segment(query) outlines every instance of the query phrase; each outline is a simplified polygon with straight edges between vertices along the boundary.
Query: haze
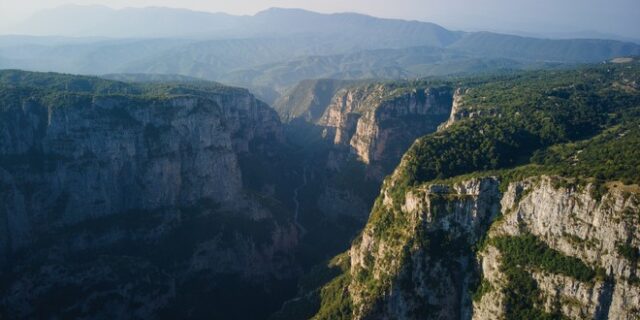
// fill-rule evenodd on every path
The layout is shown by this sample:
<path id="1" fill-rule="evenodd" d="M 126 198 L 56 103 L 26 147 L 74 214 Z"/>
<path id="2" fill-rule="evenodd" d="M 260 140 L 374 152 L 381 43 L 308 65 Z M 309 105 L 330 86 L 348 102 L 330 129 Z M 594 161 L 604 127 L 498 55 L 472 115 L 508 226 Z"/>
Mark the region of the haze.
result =
<path id="1" fill-rule="evenodd" d="M 586 36 L 634 39 L 640 39 L 640 0 L 524 0 L 520 1 L 504 0 L 396 0 L 392 6 L 386 0 L 353 0 L 349 1 L 333 0 L 250 0 L 228 1 L 187 0 L 74 0 L 74 4 L 88 5 L 97 4 L 115 8 L 156 6 L 182 8 L 212 12 L 224 12 L 234 14 L 252 14 L 270 7 L 301 8 L 326 13 L 350 11 L 383 17 L 422 20 L 438 23 L 448 28 L 471 31 L 481 30 L 552 37 L 569 37 L 581 35 Z M 5 34 L 11 33 L 11 26 L 39 10 L 70 4 L 67 0 L 1 0 L 0 5 L 0 33 Z"/>

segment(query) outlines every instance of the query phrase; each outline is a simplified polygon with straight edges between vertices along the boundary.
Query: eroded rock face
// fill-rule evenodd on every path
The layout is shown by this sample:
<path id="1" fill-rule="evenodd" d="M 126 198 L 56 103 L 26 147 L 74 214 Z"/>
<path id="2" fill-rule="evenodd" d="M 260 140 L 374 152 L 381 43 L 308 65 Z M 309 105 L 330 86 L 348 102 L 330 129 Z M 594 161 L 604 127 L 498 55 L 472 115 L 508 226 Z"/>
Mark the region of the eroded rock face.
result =
<path id="1" fill-rule="evenodd" d="M 302 82 L 275 105 L 283 121 L 288 121 L 287 132 L 290 138 L 306 150 L 314 149 L 303 161 L 315 177 L 327 177 L 309 182 L 320 189 L 317 197 L 302 200 L 302 207 L 317 212 L 319 217 L 356 219 L 358 224 L 364 224 L 384 177 L 393 171 L 405 152 L 417 138 L 436 131 L 438 125 L 445 121 L 450 112 L 454 90 L 450 87 L 433 85 L 427 82 L 394 82 L 380 83 L 328 80 L 311 80 Z"/>
<path id="2" fill-rule="evenodd" d="M 587 281 L 575 279 L 570 276 L 537 269 L 523 269 L 531 276 L 539 291 L 541 304 L 534 306 L 547 312 L 558 312 L 571 319 L 636 319 L 640 314 L 640 285 L 637 280 L 638 261 L 621 254 L 620 246 L 638 249 L 640 245 L 640 201 L 636 189 L 610 186 L 603 194 L 597 194 L 594 185 L 566 186 L 565 179 L 542 176 L 510 184 L 504 194 L 499 191 L 499 182 L 493 178 L 474 179 L 447 186 L 429 185 L 412 188 L 403 193 L 401 198 L 393 194 L 393 177 L 386 183 L 368 225 L 349 251 L 351 263 L 349 293 L 353 306 L 353 319 L 507 319 L 504 291 L 509 279 L 503 272 L 503 253 L 490 242 L 492 238 L 531 235 L 563 256 L 577 258 L 592 270 L 603 270 L 604 274 Z M 480 278 L 490 287 L 473 301 L 471 294 Z M 474 250 L 483 238 L 488 238 L 487 244 L 478 253 Z"/>
<path id="3" fill-rule="evenodd" d="M 186 315 L 184 309 L 206 313 L 212 310 L 243 311 L 231 305 L 202 304 L 202 299 L 216 301 L 221 292 L 240 287 L 237 292 L 248 290 L 257 294 L 274 283 L 297 274 L 294 252 L 300 237 L 298 228 L 290 222 L 286 214 L 266 207 L 246 191 L 238 158 L 245 154 L 259 155 L 283 141 L 282 128 L 276 113 L 244 90 L 230 89 L 225 91 L 161 97 L 73 94 L 49 100 L 26 98 L 2 110 L 0 130 L 0 265 L 7 276 L 0 284 L 0 315 L 14 315 L 19 318 L 42 316 L 77 317 L 96 314 L 111 318 L 156 317 L 160 314 Z M 50 302 L 56 294 L 67 296 L 54 306 Z M 188 292 L 202 292 L 194 297 Z"/>
<path id="4" fill-rule="evenodd" d="M 317 123 L 324 128 L 324 137 L 337 146 L 355 155 L 361 161 L 371 167 L 372 175 L 380 180 L 393 169 L 404 152 L 416 138 L 434 131 L 441 122 L 445 120 L 450 111 L 452 102 L 452 93 L 450 88 L 391 88 L 383 84 L 376 84 L 340 90 L 336 94 L 323 115 Z"/>
<path id="5" fill-rule="evenodd" d="M 633 280 L 640 272 L 637 262 L 624 257 L 618 249 L 622 246 L 638 249 L 640 245 L 640 231 L 638 227 L 640 216 L 639 198 L 636 192 L 614 187 L 602 195 L 596 195 L 592 185 L 577 187 L 565 187 L 555 186 L 559 178 L 542 177 L 510 185 L 502 200 L 502 211 L 505 218 L 493 226 L 489 237 L 532 234 L 551 248 L 567 256 L 578 258 L 592 268 L 605 270 L 606 278 L 585 282 L 566 276 L 539 272 L 533 274 L 545 302 L 544 309 L 549 311 L 559 304 L 562 314 L 572 319 L 636 319 L 640 314 L 640 284 Z M 485 265 L 495 265 L 500 260 L 491 247 L 481 255 L 484 276 L 496 289 L 492 294 L 482 298 L 474 307 L 477 312 L 473 319 L 488 319 L 484 310 L 502 310 L 498 304 L 500 300 L 500 271 L 495 268 L 484 268 Z"/>
<path id="6" fill-rule="evenodd" d="M 484 116 L 495 116 L 500 117 L 500 115 L 497 108 L 489 108 L 485 105 L 481 107 L 471 104 L 464 99 L 469 94 L 472 89 L 457 88 L 454 93 L 451 111 L 449 117 L 445 122 L 438 126 L 438 131 L 442 131 L 450 127 L 454 124 L 462 120 Z"/>
<path id="7" fill-rule="evenodd" d="M 385 194 L 385 199 L 374 210 L 390 217 L 379 216 L 371 219 L 381 219 L 385 223 L 379 222 L 368 225 L 360 238 L 350 250 L 352 283 L 349 287 L 354 306 L 353 313 L 354 319 L 422 319 L 428 314 L 435 319 L 457 319 L 471 317 L 471 300 L 468 294 L 475 268 L 474 256 L 471 248 L 485 232 L 493 218 L 499 213 L 499 201 L 498 180 L 491 178 L 467 181 L 450 187 L 440 186 L 429 186 L 408 191 L 400 203 Z M 370 282 L 377 283 L 372 290 Z"/>
<path id="8" fill-rule="evenodd" d="M 248 145 L 256 135 L 277 141 L 281 136 L 276 115 L 264 105 L 247 94 L 239 97 L 217 96 L 208 98 L 198 97 L 178 97 L 162 101 L 136 101 L 129 98 L 105 97 L 98 96 L 71 106 L 57 105 L 42 105 L 32 101 L 26 101 L 7 112 L 1 133 L 0 152 L 5 158 L 16 157 L 15 164 L 2 168 L 3 210 L 10 222 L 8 241 L 12 250 L 26 244 L 33 235 L 52 227 L 61 227 L 129 210 L 152 210 L 160 208 L 188 206 L 204 199 L 231 206 L 238 206 L 242 197 L 241 174 L 236 156 L 240 152 L 249 152 Z M 264 213 L 250 212 L 258 217 Z M 145 103 L 137 107 L 130 104 Z"/>
<path id="9" fill-rule="evenodd" d="M 463 89 L 459 88 L 454 92 L 452 105 L 450 115 L 446 122 L 442 124 L 438 127 L 438 132 L 446 129 L 452 125 L 457 121 L 467 116 L 465 112 L 462 111 L 463 98 L 465 93 Z"/>

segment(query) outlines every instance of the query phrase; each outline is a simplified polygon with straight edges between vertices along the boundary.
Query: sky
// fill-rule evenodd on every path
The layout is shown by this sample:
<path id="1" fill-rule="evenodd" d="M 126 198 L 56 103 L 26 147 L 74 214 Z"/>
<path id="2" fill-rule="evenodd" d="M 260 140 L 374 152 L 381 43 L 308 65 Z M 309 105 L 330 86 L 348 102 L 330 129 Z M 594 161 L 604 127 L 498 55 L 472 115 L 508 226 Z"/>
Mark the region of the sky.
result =
<path id="1" fill-rule="evenodd" d="M 357 12 L 382 17 L 430 21 L 454 30 L 477 31 L 482 30 L 515 33 L 529 33 L 533 35 L 566 34 L 584 31 L 595 31 L 640 40 L 640 0 L 223 0 L 0 0 L 0 34 L 11 25 L 39 10 L 69 4 L 99 4 L 114 8 L 155 6 L 185 8 L 201 11 L 220 12 L 235 14 L 251 14 L 272 7 L 301 8 L 325 13 L 342 12 Z"/>

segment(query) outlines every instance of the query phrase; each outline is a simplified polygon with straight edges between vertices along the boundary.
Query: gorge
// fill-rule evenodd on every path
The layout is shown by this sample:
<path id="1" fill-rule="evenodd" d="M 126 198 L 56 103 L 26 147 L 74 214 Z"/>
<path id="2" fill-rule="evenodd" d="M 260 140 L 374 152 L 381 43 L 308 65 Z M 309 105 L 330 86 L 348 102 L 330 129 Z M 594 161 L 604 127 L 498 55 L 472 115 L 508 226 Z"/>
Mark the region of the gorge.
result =
<path id="1" fill-rule="evenodd" d="M 513 319 L 640 320 L 640 43 L 601 39 L 540 39 L 487 32 L 453 31 L 429 22 L 377 18 L 355 13 L 325 14 L 296 9 L 273 8 L 248 16 L 164 8 L 111 8 L 74 5 L 43 11 L 20 27 L 45 36 L 0 35 L 0 320 L 7 319 L 368 319 L 508 320 Z"/>

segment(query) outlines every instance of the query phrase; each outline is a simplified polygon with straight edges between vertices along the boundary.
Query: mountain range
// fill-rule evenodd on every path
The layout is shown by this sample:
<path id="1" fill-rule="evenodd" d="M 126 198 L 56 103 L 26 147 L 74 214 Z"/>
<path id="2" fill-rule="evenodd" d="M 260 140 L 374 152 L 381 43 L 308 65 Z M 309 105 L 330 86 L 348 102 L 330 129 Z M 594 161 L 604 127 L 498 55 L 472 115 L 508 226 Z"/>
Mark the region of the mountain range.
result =
<path id="1" fill-rule="evenodd" d="M 626 42 L 588 39 L 558 40 L 541 39 L 485 32 L 467 32 L 451 31 L 432 23 L 378 18 L 354 13 L 322 14 L 298 9 L 269 9 L 250 17 L 163 8 L 131 8 L 118 10 L 97 6 L 67 6 L 40 12 L 16 27 L 15 32 L 42 36 L 0 36 L 0 68 L 15 68 L 38 71 L 51 71 L 93 75 L 119 73 L 175 74 L 195 77 L 249 88 L 270 104 L 301 80 L 322 78 L 355 79 L 378 78 L 395 79 L 548 67 L 601 61 L 614 57 L 640 54 L 640 45 Z"/>

